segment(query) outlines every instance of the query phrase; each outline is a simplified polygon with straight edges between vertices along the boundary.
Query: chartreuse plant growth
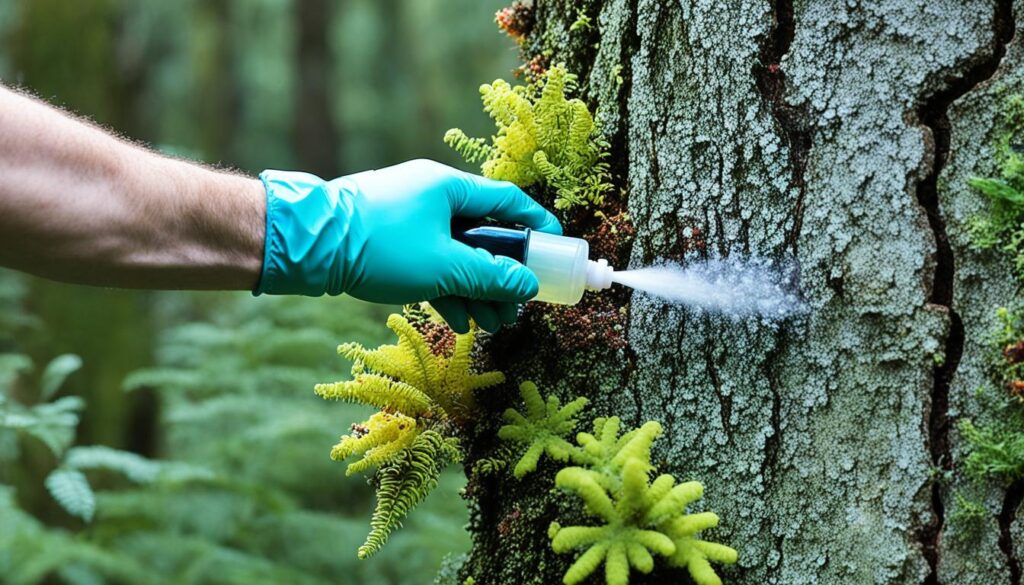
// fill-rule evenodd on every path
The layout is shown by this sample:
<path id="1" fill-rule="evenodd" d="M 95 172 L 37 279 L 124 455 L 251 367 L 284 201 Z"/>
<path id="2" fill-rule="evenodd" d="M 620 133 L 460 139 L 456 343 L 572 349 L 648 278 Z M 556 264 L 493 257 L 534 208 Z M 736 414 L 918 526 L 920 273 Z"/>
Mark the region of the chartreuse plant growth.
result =
<path id="1" fill-rule="evenodd" d="M 482 138 L 471 138 L 459 129 L 448 130 L 443 140 L 471 163 L 482 162 L 482 173 L 489 178 L 510 181 L 522 187 L 537 185 L 547 186 L 554 191 L 556 208 L 563 209 L 578 205 L 600 204 L 612 188 L 607 160 L 608 145 L 601 135 L 599 127 L 584 102 L 566 95 L 575 91 L 576 78 L 562 66 L 552 66 L 536 84 L 513 86 L 500 79 L 480 87 L 484 109 L 496 123 L 497 131 L 489 142 Z"/>
<path id="2" fill-rule="evenodd" d="M 456 336 L 449 352 L 438 346 L 432 347 L 422 333 L 404 316 L 395 314 L 389 317 L 387 325 L 398 337 L 397 344 L 368 349 L 353 343 L 341 345 L 338 353 L 354 361 L 351 380 L 315 386 L 315 392 L 323 398 L 361 403 L 381 409 L 364 422 L 354 426 L 331 451 L 331 458 L 341 461 L 355 455 L 361 458 L 347 466 L 349 474 L 376 468 L 377 505 L 366 542 L 358 551 L 359 558 L 366 558 L 380 549 L 404 517 L 436 486 L 439 475 L 448 464 L 462 461 L 458 432 L 474 411 L 474 391 L 505 381 L 501 372 L 474 373 L 471 368 L 475 331 Z M 424 326 L 436 325 L 423 321 L 422 312 L 417 316 Z"/>
<path id="3" fill-rule="evenodd" d="M 972 243 L 977 249 L 998 249 L 1009 255 L 1013 260 L 1017 277 L 1024 280 L 1024 154 L 1020 142 L 1024 136 L 1024 95 L 1013 95 L 1006 100 L 1004 112 L 1005 131 L 996 143 L 996 161 L 999 168 L 999 176 L 992 178 L 972 178 L 968 184 L 987 197 L 990 204 L 988 212 L 973 219 L 970 226 Z"/>
<path id="4" fill-rule="evenodd" d="M 719 517 L 709 512 L 686 514 L 686 507 L 703 496 L 703 486 L 697 482 L 677 483 L 671 474 L 660 474 L 652 482 L 651 446 L 662 431 L 661 425 L 653 420 L 620 435 L 621 422 L 616 416 L 594 420 L 593 433 L 578 433 L 575 446 L 565 439 L 576 426 L 575 416 L 587 403 L 579 398 L 561 408 L 556 396 L 543 401 L 534 383 L 525 382 L 519 388 L 526 407 L 526 415 L 510 408 L 505 414 L 507 424 L 500 429 L 498 437 L 520 445 L 522 454 L 514 469 L 515 476 L 520 478 L 536 469 L 540 455 L 546 454 L 556 461 L 574 463 L 557 472 L 556 486 L 581 498 L 586 514 L 599 520 L 597 525 L 563 527 L 556 522 L 548 529 L 553 549 L 560 554 L 583 550 L 562 578 L 565 585 L 580 584 L 603 564 L 607 585 L 627 585 L 631 568 L 644 574 L 653 571 L 656 556 L 663 557 L 668 566 L 686 568 L 697 585 L 716 585 L 722 582 L 710 565 L 710 561 L 729 564 L 737 561 L 737 553 L 733 548 L 699 539 L 699 532 L 718 525 Z"/>
<path id="5" fill-rule="evenodd" d="M 646 574 L 653 570 L 656 556 L 672 567 L 686 568 L 698 585 L 721 584 L 709 562 L 734 563 L 738 555 L 732 548 L 699 539 L 700 531 L 718 526 L 718 516 L 709 512 L 687 514 L 686 507 L 702 497 L 704 487 L 695 481 L 678 484 L 672 475 L 661 474 L 652 479 L 651 446 L 663 429 L 654 420 L 622 433 L 618 417 L 596 418 L 592 433 L 577 433 L 574 444 L 567 439 L 578 426 L 577 416 L 588 402 L 582 397 L 563 405 L 554 395 L 544 399 L 532 381 L 519 385 L 526 413 L 510 408 L 504 414 L 506 424 L 498 430 L 508 456 L 518 460 L 511 471 L 517 479 L 535 471 L 543 455 L 566 465 L 556 476 L 556 487 L 581 499 L 586 513 L 599 521 L 597 525 L 563 527 L 553 522 L 548 533 L 558 554 L 583 550 L 564 576 L 565 585 L 581 583 L 603 564 L 608 585 L 628 585 L 631 568 Z M 377 508 L 371 521 L 371 532 L 357 555 L 364 559 L 379 550 L 404 517 L 436 486 L 438 475 L 447 464 L 462 461 L 464 429 L 477 412 L 474 391 L 505 381 L 501 372 L 474 373 L 471 363 L 476 331 L 454 337 L 453 343 L 437 335 L 438 326 L 424 310 L 406 308 L 406 316 L 390 315 L 387 326 L 398 336 L 398 343 L 370 350 L 354 343 L 339 346 L 339 353 L 354 361 L 352 380 L 315 386 L 321 397 L 368 404 L 380 410 L 345 434 L 330 454 L 336 460 L 359 457 L 347 467 L 350 474 L 376 468 Z M 492 471 L 507 468 L 510 462 L 491 462 Z"/>

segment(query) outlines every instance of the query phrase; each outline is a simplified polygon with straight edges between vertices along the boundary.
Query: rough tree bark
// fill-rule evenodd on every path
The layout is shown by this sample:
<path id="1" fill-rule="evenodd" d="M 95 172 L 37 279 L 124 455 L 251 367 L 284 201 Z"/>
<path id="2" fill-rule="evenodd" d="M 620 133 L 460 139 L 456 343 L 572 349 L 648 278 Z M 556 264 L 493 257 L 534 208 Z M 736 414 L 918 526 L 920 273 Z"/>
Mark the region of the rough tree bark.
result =
<path id="1" fill-rule="evenodd" d="M 740 563 L 720 572 L 728 583 L 936 583 L 979 584 L 1020 583 L 1024 522 L 1015 522 L 1024 486 L 992 487 L 987 502 L 992 515 L 981 535 L 959 540 L 945 520 L 955 508 L 953 493 L 966 482 L 957 466 L 964 449 L 954 423 L 977 408 L 970 396 L 984 378 L 985 337 L 994 325 L 994 310 L 1019 294 L 1006 260 L 969 250 L 967 220 L 983 207 L 982 197 L 965 185 L 971 175 L 994 175 L 993 144 L 1001 126 L 1001 103 L 1008 91 L 1024 91 L 1024 52 L 1014 35 L 1024 14 L 1008 0 L 825 0 L 801 3 L 790 0 L 606 0 L 593 3 L 594 29 L 570 32 L 579 4 L 565 0 L 536 0 L 537 24 L 525 44 L 530 55 L 547 49 L 580 75 L 585 96 L 606 121 L 636 235 L 627 259 L 632 266 L 711 255 L 752 254 L 797 260 L 800 287 L 813 311 L 804 319 L 775 328 L 701 315 L 642 296 L 613 298 L 624 309 L 625 349 L 601 339 L 565 345 L 585 338 L 595 309 L 545 309 L 549 321 L 528 316 L 523 325 L 491 340 L 493 358 L 514 380 L 533 379 L 550 393 L 591 397 L 590 416 L 617 414 L 632 426 L 654 418 L 666 427 L 655 456 L 663 470 L 706 483 L 704 506 L 724 518 L 710 537 L 740 550 Z M 550 520 L 580 507 L 553 493 L 552 464 L 521 483 L 509 478 L 471 478 L 474 546 L 459 575 L 480 583 L 557 584 L 570 559 L 552 554 L 545 532 Z M 687 583 L 683 572 L 657 571 L 632 583 Z M 573 230 L 594 238 L 599 221 L 583 213 L 569 219 Z M 488 454 L 495 446 L 484 441 L 473 457 Z"/>

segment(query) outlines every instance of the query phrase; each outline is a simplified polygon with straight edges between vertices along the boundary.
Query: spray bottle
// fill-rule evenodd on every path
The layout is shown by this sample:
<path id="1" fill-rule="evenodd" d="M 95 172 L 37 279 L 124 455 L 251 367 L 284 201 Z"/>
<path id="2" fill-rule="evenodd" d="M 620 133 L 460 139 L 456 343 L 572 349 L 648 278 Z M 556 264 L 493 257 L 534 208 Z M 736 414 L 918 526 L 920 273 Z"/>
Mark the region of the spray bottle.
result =
<path id="1" fill-rule="evenodd" d="M 585 290 L 601 290 L 611 287 L 614 270 L 604 258 L 596 261 L 589 259 L 589 246 L 587 241 L 577 238 L 549 234 L 528 229 L 522 230 L 486 226 L 467 229 L 453 228 L 452 238 L 474 247 L 486 249 L 493 254 L 509 257 L 526 265 L 536 276 L 539 282 L 539 291 L 534 300 L 557 304 L 574 305 L 580 301 Z"/>

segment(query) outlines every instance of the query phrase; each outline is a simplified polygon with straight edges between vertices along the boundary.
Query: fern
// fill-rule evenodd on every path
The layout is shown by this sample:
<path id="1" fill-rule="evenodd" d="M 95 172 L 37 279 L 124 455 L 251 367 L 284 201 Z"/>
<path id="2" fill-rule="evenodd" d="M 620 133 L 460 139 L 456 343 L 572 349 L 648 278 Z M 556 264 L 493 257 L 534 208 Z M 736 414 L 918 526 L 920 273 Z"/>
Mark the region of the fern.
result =
<path id="1" fill-rule="evenodd" d="M 48 363 L 43 372 L 40 383 L 41 389 L 41 397 L 45 400 L 50 399 L 62 386 L 68 377 L 82 367 L 82 361 L 79 356 L 72 354 L 64 354 L 53 359 Z"/>
<path id="2" fill-rule="evenodd" d="M 383 409 L 380 413 L 353 428 L 353 432 L 343 436 L 332 452 L 332 458 L 340 460 L 354 454 L 362 455 L 364 459 L 349 466 L 348 474 L 395 461 L 423 430 L 432 425 L 449 421 L 460 422 L 470 415 L 474 402 L 473 391 L 503 382 L 505 377 L 499 372 L 471 373 L 471 354 L 475 337 L 474 331 L 456 337 L 455 346 L 450 356 L 436 355 L 423 337 L 406 318 L 396 314 L 389 317 L 387 325 L 398 337 L 398 345 L 385 345 L 371 351 L 359 344 L 351 343 L 340 346 L 339 353 L 354 361 L 352 380 L 315 386 L 315 392 L 323 398 L 361 403 Z"/>
<path id="3" fill-rule="evenodd" d="M 13 488 L 0 484 L 0 550 L 0 572 L 6 585 L 29 585 L 44 582 L 49 575 L 75 568 L 80 572 L 86 571 L 116 583 L 139 583 L 151 584 L 164 582 L 161 577 L 148 571 L 132 558 L 115 552 L 105 550 L 92 543 L 81 540 L 64 531 L 48 529 L 38 521 L 21 510 L 15 500 Z"/>
<path id="4" fill-rule="evenodd" d="M 485 139 L 481 138 L 470 138 L 461 129 L 451 129 L 444 135 L 444 142 L 463 157 L 469 163 L 477 163 L 489 158 L 495 154 L 494 147 L 488 145 Z"/>
<path id="5" fill-rule="evenodd" d="M 371 521 L 371 529 L 366 541 L 358 550 L 358 558 L 366 558 L 377 552 L 386 542 L 392 531 L 399 526 L 402 519 L 436 487 L 441 470 L 449 463 L 460 461 L 461 457 L 456 441 L 431 430 L 427 430 L 415 437 L 411 446 L 401 451 L 399 458 L 377 472 L 377 505 Z"/>
<path id="6" fill-rule="evenodd" d="M 387 324 L 397 337 L 399 342 L 371 350 L 356 342 L 340 345 L 338 353 L 354 361 L 351 380 L 315 385 L 315 393 L 323 398 L 364 404 L 381 409 L 366 421 L 353 425 L 349 434 L 343 435 L 331 452 L 331 458 L 340 461 L 355 455 L 362 457 L 347 467 L 346 475 L 379 467 L 376 475 L 378 504 L 371 523 L 371 530 L 366 542 L 357 552 L 364 559 L 379 550 L 404 516 L 434 488 L 441 470 L 450 462 L 461 460 L 457 439 L 451 434 L 471 419 L 475 406 L 474 391 L 505 381 L 501 372 L 473 373 L 472 355 L 476 331 L 456 336 L 450 351 L 429 345 L 426 337 L 405 317 L 395 314 L 388 318 Z M 431 312 L 422 307 L 408 307 L 405 313 L 427 327 L 431 324 Z"/>
<path id="7" fill-rule="evenodd" d="M 531 382 L 523 382 L 519 388 L 526 407 L 525 416 L 512 408 L 505 410 L 504 417 L 508 424 L 499 429 L 498 435 L 501 439 L 526 444 L 527 448 L 512 471 L 517 480 L 535 470 L 541 455 L 545 453 L 554 460 L 563 462 L 567 461 L 573 448 L 571 444 L 563 438 L 573 431 L 577 423 L 575 417 L 588 403 L 587 399 L 580 397 L 562 407 L 558 398 L 552 394 L 546 402 L 542 399 L 535 384 Z"/>
<path id="8" fill-rule="evenodd" d="M 69 514 L 78 517 L 87 522 L 91 521 L 95 511 L 96 502 L 95 495 L 84 474 L 78 470 L 59 468 L 47 476 L 45 483 L 46 488 L 53 497 Z"/>
<path id="9" fill-rule="evenodd" d="M 80 397 L 69 396 L 50 402 L 28 405 L 7 398 L 13 386 L 19 378 L 33 370 L 32 360 L 20 354 L 0 354 L 0 432 L 6 430 L 31 436 L 45 444 L 56 457 L 60 458 L 73 441 L 76 427 L 79 421 L 79 413 L 85 406 Z M 68 377 L 81 366 L 81 359 L 74 355 L 66 354 L 53 359 L 45 366 L 37 390 L 28 394 L 35 394 L 42 400 L 49 400 L 61 387 Z"/>
<path id="10" fill-rule="evenodd" d="M 62 466 L 70 469 L 82 471 L 87 470 L 105 470 L 115 472 L 138 484 L 147 484 L 156 482 L 177 483 L 192 481 L 207 481 L 215 479 L 215 474 L 206 468 L 179 462 L 167 462 L 148 459 L 137 454 L 102 446 L 89 446 L 87 447 L 74 447 L 67 452 Z"/>
<path id="11" fill-rule="evenodd" d="M 609 165 L 606 160 L 609 146 L 601 136 L 600 129 L 582 100 L 566 98 L 566 94 L 574 91 L 576 80 L 563 66 L 553 66 L 544 75 L 538 85 L 513 87 L 503 80 L 483 85 L 480 90 L 484 109 L 496 123 L 497 131 L 490 146 L 481 138 L 470 138 L 458 129 L 448 130 L 444 140 L 471 164 L 483 160 L 482 171 L 486 177 L 510 181 L 522 187 L 543 183 L 556 193 L 555 206 L 560 210 L 579 205 L 600 204 L 611 189 Z"/>
<path id="12" fill-rule="evenodd" d="M 72 442 L 79 419 L 78 413 L 85 407 L 81 398 L 70 396 L 61 398 L 53 402 L 26 407 L 12 402 L 5 402 L 6 406 L 0 405 L 0 427 L 30 435 L 45 444 L 58 459 Z"/>

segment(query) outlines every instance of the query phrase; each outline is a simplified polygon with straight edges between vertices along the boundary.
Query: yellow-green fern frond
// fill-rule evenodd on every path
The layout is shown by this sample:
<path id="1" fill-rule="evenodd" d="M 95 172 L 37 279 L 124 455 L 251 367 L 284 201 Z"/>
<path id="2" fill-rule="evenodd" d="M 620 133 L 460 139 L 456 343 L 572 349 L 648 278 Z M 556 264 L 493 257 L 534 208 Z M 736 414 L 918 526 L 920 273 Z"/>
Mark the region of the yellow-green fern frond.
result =
<path id="1" fill-rule="evenodd" d="M 533 154 L 533 162 L 542 176 L 549 182 L 556 182 L 560 180 L 560 169 L 549 161 L 548 157 L 545 151 L 539 150 Z"/>
<path id="2" fill-rule="evenodd" d="M 388 354 L 395 363 L 403 367 L 389 371 L 389 364 L 382 364 L 380 371 L 388 375 L 402 379 L 409 384 L 418 388 L 436 400 L 435 394 L 440 385 L 443 376 L 441 359 L 433 353 L 423 336 L 401 315 L 393 314 L 388 317 L 387 325 L 399 338 L 398 351 L 389 348 Z"/>
<path id="3" fill-rule="evenodd" d="M 358 558 L 366 558 L 374 554 L 385 544 L 393 530 L 400 525 L 402 519 L 436 486 L 441 471 L 447 464 L 459 461 L 460 451 L 454 439 L 446 439 L 436 431 L 427 430 L 417 435 L 409 447 L 401 452 L 401 456 L 391 464 L 380 469 L 377 474 L 377 505 L 371 521 L 371 529 L 366 541 L 358 550 Z"/>
<path id="4" fill-rule="evenodd" d="M 481 86 L 481 97 L 485 111 L 492 117 L 497 130 L 489 147 L 483 139 L 470 138 L 458 130 L 450 130 L 444 140 L 470 162 L 482 161 L 481 170 L 488 177 L 512 182 L 524 188 L 541 182 L 555 193 L 557 208 L 601 203 L 611 188 L 609 166 L 604 162 L 609 146 L 601 137 L 600 129 L 584 102 L 566 95 L 575 91 L 575 78 L 564 67 L 555 65 L 549 69 L 536 86 L 512 86 L 502 80 Z"/>
<path id="5" fill-rule="evenodd" d="M 369 349 L 354 343 L 340 345 L 338 353 L 353 360 L 352 380 L 315 386 L 315 392 L 324 399 L 343 400 L 374 406 L 380 410 L 363 423 L 354 425 L 331 451 L 331 457 L 338 461 L 357 455 L 362 457 L 348 466 L 346 473 L 351 474 L 377 468 L 376 479 L 378 503 L 367 541 L 358 551 L 361 558 L 371 555 L 381 547 L 404 516 L 435 486 L 441 468 L 462 458 L 457 439 L 440 434 L 452 433 L 473 414 L 473 391 L 504 382 L 504 375 L 499 372 L 474 373 L 472 363 L 475 330 L 463 335 L 455 335 L 446 330 L 439 335 L 429 307 L 418 306 L 408 309 L 417 326 L 401 315 L 391 315 L 386 323 L 398 338 L 397 343 Z"/>
<path id="6" fill-rule="evenodd" d="M 462 156 L 468 163 L 476 163 L 484 160 L 493 155 L 493 147 L 487 144 L 486 140 L 482 138 L 470 138 L 461 129 L 451 129 L 444 135 L 444 142 Z"/>
<path id="7" fill-rule="evenodd" d="M 340 442 L 331 450 L 331 458 L 340 461 L 352 455 L 363 455 L 362 459 L 349 465 L 345 475 L 361 472 L 370 468 L 387 464 L 396 459 L 414 440 L 419 433 L 415 419 L 402 415 L 378 412 L 361 424 L 353 425 L 352 434 L 342 436 Z"/>
<path id="8" fill-rule="evenodd" d="M 578 163 L 588 160 L 592 156 L 581 156 L 581 152 L 587 155 L 596 154 L 597 149 L 591 148 L 591 138 L 596 129 L 596 124 L 586 105 L 581 100 L 575 99 L 570 102 L 571 119 L 568 132 L 568 146 L 566 154 L 575 158 L 574 162 Z"/>
<path id="9" fill-rule="evenodd" d="M 433 351 L 423 335 L 403 316 L 394 314 L 388 318 L 388 326 L 398 337 L 397 345 L 383 345 L 370 351 L 358 344 L 343 344 L 338 352 L 355 361 L 352 380 L 315 386 L 316 393 L 326 399 L 345 400 L 370 405 L 390 413 L 398 413 L 418 419 L 422 417 L 433 420 L 464 419 L 472 412 L 474 391 L 504 382 L 504 375 L 499 372 L 472 372 L 472 351 L 475 341 L 475 332 L 455 336 L 454 350 L 439 355 Z"/>
<path id="10" fill-rule="evenodd" d="M 325 399 L 353 402 L 377 407 L 381 409 L 403 413 L 412 416 L 420 416 L 431 411 L 433 403 L 427 395 L 410 385 L 378 374 L 361 373 L 353 380 L 313 386 L 315 393 Z"/>
<path id="11" fill-rule="evenodd" d="M 515 477 L 520 478 L 535 470 L 541 456 L 546 453 L 551 458 L 558 461 L 567 461 L 574 448 L 564 437 L 570 434 L 577 424 L 576 416 L 588 403 L 587 399 L 580 397 L 562 407 L 558 398 L 552 394 L 546 401 L 541 397 L 536 385 L 531 382 L 523 382 L 519 388 L 526 407 L 525 415 L 512 408 L 506 410 L 504 416 L 506 423 L 497 433 L 501 439 L 526 445 L 526 450 L 521 456 L 513 471 Z"/>

